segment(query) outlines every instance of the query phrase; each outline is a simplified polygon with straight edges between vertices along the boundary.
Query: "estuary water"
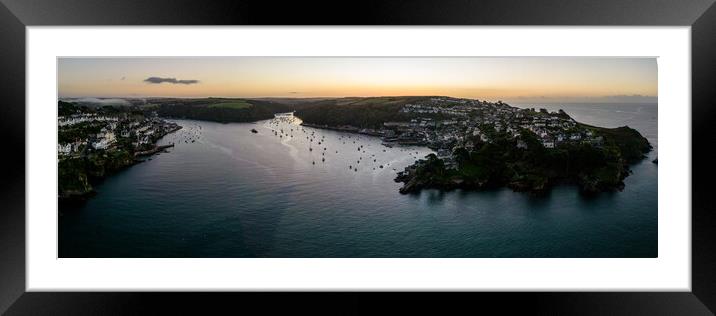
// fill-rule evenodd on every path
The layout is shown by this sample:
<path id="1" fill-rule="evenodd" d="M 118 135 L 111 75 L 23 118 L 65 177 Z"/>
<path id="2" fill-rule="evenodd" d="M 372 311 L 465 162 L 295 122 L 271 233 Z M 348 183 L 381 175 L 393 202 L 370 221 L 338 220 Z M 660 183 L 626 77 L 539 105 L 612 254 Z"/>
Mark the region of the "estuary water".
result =
<path id="1" fill-rule="evenodd" d="M 651 162 L 656 156 L 656 149 L 645 160 L 632 166 L 633 174 L 625 180 L 626 188 L 621 192 L 605 193 L 589 198 L 581 196 L 575 187 L 557 186 L 547 197 L 535 197 L 505 189 L 477 192 L 427 190 L 417 194 L 402 195 L 397 192 L 401 185 L 393 181 L 395 173 L 432 150 L 422 147 L 384 147 L 379 138 L 299 126 L 285 120 L 277 125 L 270 121 L 224 124 L 200 121 L 175 120 L 185 128 L 160 140 L 161 144 L 176 143 L 174 148 L 111 176 L 95 187 L 98 194 L 81 206 L 61 209 L 59 213 L 59 257 L 657 257 L 657 165 Z M 657 105 L 574 105 L 529 105 L 554 110 L 561 108 L 581 122 L 608 127 L 628 125 L 637 129 L 657 148 Z"/>

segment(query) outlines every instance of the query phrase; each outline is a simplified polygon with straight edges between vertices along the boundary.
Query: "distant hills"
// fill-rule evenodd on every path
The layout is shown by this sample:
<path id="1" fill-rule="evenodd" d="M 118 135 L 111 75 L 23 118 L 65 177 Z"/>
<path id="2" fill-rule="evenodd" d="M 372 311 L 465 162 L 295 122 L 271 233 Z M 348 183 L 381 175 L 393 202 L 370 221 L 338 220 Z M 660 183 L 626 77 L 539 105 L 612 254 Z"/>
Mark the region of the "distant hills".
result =
<path id="1" fill-rule="evenodd" d="M 295 111 L 298 116 L 308 123 L 326 125 L 350 125 L 367 128 L 379 127 L 383 122 L 405 120 L 410 117 L 400 113 L 400 109 L 405 104 L 431 98 L 433 96 L 399 96 L 395 97 L 355 97 L 333 98 L 172 98 L 128 98 L 124 99 L 114 98 L 63 98 L 62 101 L 69 102 L 82 107 L 93 108 L 114 107 L 119 110 L 150 111 L 156 111 L 159 116 L 177 118 L 204 120 L 220 122 L 249 122 L 272 118 L 275 113 Z"/>

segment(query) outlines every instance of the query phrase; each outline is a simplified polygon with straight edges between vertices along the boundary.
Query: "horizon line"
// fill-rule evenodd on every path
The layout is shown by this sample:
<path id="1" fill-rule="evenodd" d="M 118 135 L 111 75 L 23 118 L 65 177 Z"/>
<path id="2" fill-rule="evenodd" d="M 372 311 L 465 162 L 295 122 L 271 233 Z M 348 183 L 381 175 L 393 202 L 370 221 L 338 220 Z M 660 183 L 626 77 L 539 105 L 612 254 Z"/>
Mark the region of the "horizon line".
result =
<path id="1" fill-rule="evenodd" d="M 596 99 L 625 98 L 654 98 L 658 100 L 658 96 L 642 95 L 635 94 L 633 95 L 617 95 L 595 96 L 571 97 L 548 97 L 540 96 L 530 97 L 524 96 L 511 98 L 492 100 L 470 97 L 458 97 L 446 95 L 395 95 L 363 96 L 352 95 L 342 96 L 308 96 L 304 97 L 296 96 L 58 96 L 58 100 L 63 99 L 80 99 L 84 98 L 93 99 L 172 99 L 209 99 L 213 98 L 218 99 L 330 99 L 353 98 L 380 98 L 403 97 L 439 97 L 474 100 L 492 102 L 507 102 L 506 100 L 515 103 L 520 103 L 521 99 L 528 100 L 540 100 L 556 102 L 563 102 L 569 99 Z M 612 102 L 598 102 L 601 103 L 643 103 L 643 101 L 614 101 Z M 571 103 L 589 103 L 589 101 L 568 101 Z M 541 102 L 525 101 L 531 103 L 539 103 Z"/>

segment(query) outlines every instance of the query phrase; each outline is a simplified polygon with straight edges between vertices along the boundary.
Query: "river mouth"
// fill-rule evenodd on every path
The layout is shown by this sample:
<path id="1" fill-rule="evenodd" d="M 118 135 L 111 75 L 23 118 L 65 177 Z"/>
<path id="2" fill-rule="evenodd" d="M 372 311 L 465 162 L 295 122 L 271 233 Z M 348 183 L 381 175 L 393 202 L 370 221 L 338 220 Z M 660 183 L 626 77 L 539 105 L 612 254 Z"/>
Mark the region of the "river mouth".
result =
<path id="1" fill-rule="evenodd" d="M 622 192 L 584 199 L 574 187 L 556 186 L 548 197 L 536 198 L 504 188 L 479 192 L 425 190 L 417 194 L 400 195 L 400 184 L 393 182 L 396 172 L 432 151 L 423 147 L 385 147 L 378 137 L 305 127 L 297 124 L 271 125 L 270 121 L 225 124 L 186 120 L 175 120 L 185 128 L 161 139 L 158 144 L 177 143 L 174 148 L 108 178 L 96 186 L 97 194 L 83 205 L 61 215 L 59 219 L 59 257 L 352 257 L 435 257 L 458 258 L 505 257 L 657 257 L 657 166 L 652 163 L 637 163 Z M 179 142 L 184 132 L 191 134 L 195 142 Z M 272 132 L 284 128 L 283 137 Z"/>

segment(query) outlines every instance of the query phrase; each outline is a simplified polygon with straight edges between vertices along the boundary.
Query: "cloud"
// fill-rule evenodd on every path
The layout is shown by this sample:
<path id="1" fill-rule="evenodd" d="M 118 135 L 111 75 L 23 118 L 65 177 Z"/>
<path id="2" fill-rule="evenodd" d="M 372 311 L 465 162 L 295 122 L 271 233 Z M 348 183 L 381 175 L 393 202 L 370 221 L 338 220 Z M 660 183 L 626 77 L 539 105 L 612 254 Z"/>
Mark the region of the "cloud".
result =
<path id="1" fill-rule="evenodd" d="M 146 79 L 143 81 L 148 83 L 155 84 L 160 84 L 166 82 L 166 83 L 177 84 L 183 84 L 187 85 L 191 84 L 195 84 L 199 82 L 198 80 L 179 80 L 175 78 L 168 78 L 154 77 L 150 77 Z"/>
<path id="2" fill-rule="evenodd" d="M 298 94 L 301 92 L 293 91 L 291 91 L 287 93 L 291 94 Z"/>

